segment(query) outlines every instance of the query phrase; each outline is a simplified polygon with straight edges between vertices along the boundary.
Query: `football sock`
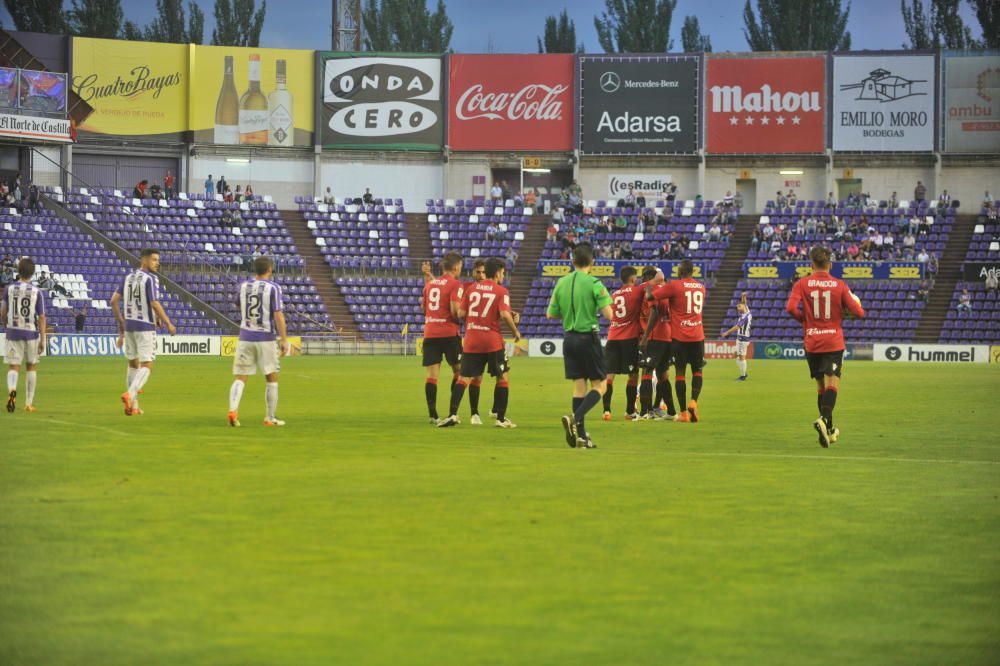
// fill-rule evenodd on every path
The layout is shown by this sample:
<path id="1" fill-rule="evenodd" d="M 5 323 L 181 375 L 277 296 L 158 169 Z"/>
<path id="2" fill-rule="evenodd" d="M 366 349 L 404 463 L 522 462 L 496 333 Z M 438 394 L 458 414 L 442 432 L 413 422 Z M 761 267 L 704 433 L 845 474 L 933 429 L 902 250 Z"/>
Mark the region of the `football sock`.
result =
<path id="1" fill-rule="evenodd" d="M 626 398 L 627 400 L 626 413 L 630 415 L 635 414 L 635 403 L 638 390 L 637 381 L 629 379 L 626 388 Z"/>
<path id="2" fill-rule="evenodd" d="M 126 389 L 128 390 L 134 380 L 135 374 L 138 368 L 132 368 L 131 366 L 127 366 L 126 383 Z"/>
<path id="3" fill-rule="evenodd" d="M 653 387 L 652 386 L 652 375 L 648 374 L 643 374 L 639 389 L 640 405 L 640 414 L 647 414 L 652 408 Z"/>
<path id="4" fill-rule="evenodd" d="M 135 370 L 132 382 L 129 387 L 128 391 L 131 399 L 134 400 L 139 391 L 143 388 L 149 377 L 151 372 L 148 367 L 141 367 Z"/>
<path id="5" fill-rule="evenodd" d="M 16 390 L 18 379 L 18 371 L 14 370 L 9 370 L 7 374 L 7 386 L 8 392 Z"/>
<path id="6" fill-rule="evenodd" d="M 508 406 L 509 394 L 509 385 L 507 381 L 501 380 L 497 382 L 494 394 L 497 411 L 497 421 L 504 421 L 506 417 L 506 411 Z"/>
<path id="7" fill-rule="evenodd" d="M 737 364 L 740 372 L 740 376 L 742 377 L 747 375 L 747 363 L 745 359 L 737 360 Z"/>
<path id="8" fill-rule="evenodd" d="M 576 421 L 579 435 L 584 438 L 587 438 L 584 422 L 584 418 L 587 412 L 588 412 L 601 401 L 601 395 L 597 390 L 592 389 L 581 399 L 579 404 L 574 413 L 574 417 Z"/>
<path id="9" fill-rule="evenodd" d="M 610 412 L 611 408 L 613 391 L 613 378 L 608 378 L 606 386 L 606 391 L 603 397 L 603 407 L 605 412 Z"/>
<path id="10" fill-rule="evenodd" d="M 449 416 L 457 416 L 458 410 L 466 389 L 466 383 L 460 380 L 459 380 L 452 384 Z"/>
<path id="11" fill-rule="evenodd" d="M 265 393 L 267 416 L 268 420 L 274 420 L 276 412 L 278 401 L 279 392 L 278 388 L 279 386 L 277 382 L 266 382 Z"/>
<path id="12" fill-rule="evenodd" d="M 687 390 L 686 381 L 684 375 L 677 374 L 675 378 L 675 386 L 678 403 L 681 409 L 685 409 L 687 404 L 687 398 L 686 400 Z"/>
<path id="13" fill-rule="evenodd" d="M 437 392 L 437 378 L 427 378 L 425 382 L 425 397 L 428 409 L 429 416 L 432 418 L 438 418 L 438 413 L 436 408 Z"/>
<path id="14" fill-rule="evenodd" d="M 662 399 L 666 404 L 668 414 L 676 414 L 671 388 L 668 375 L 664 373 L 657 386 L 658 392 L 658 397 L 657 404 L 659 404 L 659 399 Z"/>
<path id="15" fill-rule="evenodd" d="M 229 411 L 238 411 L 245 386 L 245 382 L 236 378 L 231 386 L 229 397 Z"/>
<path id="16" fill-rule="evenodd" d="M 838 390 L 833 387 L 827 387 L 821 398 L 821 413 L 829 429 L 833 427 L 833 414 L 838 394 Z"/>
<path id="17" fill-rule="evenodd" d="M 470 405 L 470 411 L 471 415 L 479 415 L 479 404 L 481 388 L 481 379 L 473 379 L 470 383 L 468 389 Z"/>
<path id="18" fill-rule="evenodd" d="M 693 371 L 692 390 L 692 399 L 697 401 L 699 398 L 703 383 L 703 377 L 701 371 Z"/>
<path id="19" fill-rule="evenodd" d="M 25 405 L 32 405 L 34 397 L 37 381 L 37 371 L 30 370 L 26 372 L 26 396 Z"/>
<path id="20" fill-rule="evenodd" d="M 817 389 L 817 405 L 819 414 L 822 416 L 823 408 L 823 401 L 824 389 Z"/>

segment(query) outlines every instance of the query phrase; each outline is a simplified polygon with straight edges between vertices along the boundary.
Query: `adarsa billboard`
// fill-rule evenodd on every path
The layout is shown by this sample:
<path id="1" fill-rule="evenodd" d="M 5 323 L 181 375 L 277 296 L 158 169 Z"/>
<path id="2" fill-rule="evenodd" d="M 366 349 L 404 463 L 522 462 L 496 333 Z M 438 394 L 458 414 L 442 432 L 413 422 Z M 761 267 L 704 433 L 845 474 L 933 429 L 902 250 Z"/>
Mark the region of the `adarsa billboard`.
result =
<path id="1" fill-rule="evenodd" d="M 450 57 L 449 120 L 448 143 L 452 150 L 501 150 L 568 151 L 573 149 L 573 103 L 574 55 L 455 55 Z"/>

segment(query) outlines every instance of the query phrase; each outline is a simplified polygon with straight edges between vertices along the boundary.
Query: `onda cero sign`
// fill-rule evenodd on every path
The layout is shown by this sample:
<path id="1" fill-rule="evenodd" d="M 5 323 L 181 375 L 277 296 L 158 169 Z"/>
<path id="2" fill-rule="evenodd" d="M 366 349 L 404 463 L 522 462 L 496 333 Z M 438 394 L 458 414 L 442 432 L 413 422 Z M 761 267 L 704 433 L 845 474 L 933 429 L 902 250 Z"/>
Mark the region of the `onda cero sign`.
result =
<path id="1" fill-rule="evenodd" d="M 443 136 L 443 118 L 441 96 L 441 59 L 434 57 L 353 56 L 337 53 L 320 53 L 319 110 L 321 142 L 324 147 L 364 148 L 372 146 L 430 150 L 440 148 Z"/>

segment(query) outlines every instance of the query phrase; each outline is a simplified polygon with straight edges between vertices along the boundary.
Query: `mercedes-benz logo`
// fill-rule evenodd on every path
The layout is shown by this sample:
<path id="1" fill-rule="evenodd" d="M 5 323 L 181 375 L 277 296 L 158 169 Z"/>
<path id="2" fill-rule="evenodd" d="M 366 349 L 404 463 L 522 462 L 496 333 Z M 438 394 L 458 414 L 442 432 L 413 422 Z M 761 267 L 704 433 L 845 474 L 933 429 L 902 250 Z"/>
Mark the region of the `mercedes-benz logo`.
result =
<path id="1" fill-rule="evenodd" d="M 890 346 L 885 350 L 885 355 L 888 360 L 895 361 L 900 359 L 902 355 L 902 352 L 900 348 L 896 346 Z"/>
<path id="2" fill-rule="evenodd" d="M 609 71 L 602 74 L 600 78 L 600 86 L 603 91 L 607 93 L 614 93 L 620 88 L 621 82 L 620 76 L 615 72 Z"/>

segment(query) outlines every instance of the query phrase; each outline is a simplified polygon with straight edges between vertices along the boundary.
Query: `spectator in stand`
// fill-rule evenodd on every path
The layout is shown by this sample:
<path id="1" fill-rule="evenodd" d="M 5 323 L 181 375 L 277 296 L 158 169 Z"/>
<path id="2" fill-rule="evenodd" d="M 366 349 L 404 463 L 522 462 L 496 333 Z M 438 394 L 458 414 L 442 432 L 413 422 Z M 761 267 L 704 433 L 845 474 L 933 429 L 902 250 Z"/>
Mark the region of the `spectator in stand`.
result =
<path id="1" fill-rule="evenodd" d="M 241 189 L 241 186 L 237 184 L 234 193 L 234 201 L 238 203 L 243 203 L 244 199 L 243 193 Z"/>
<path id="2" fill-rule="evenodd" d="M 28 189 L 28 202 L 27 206 L 29 210 L 36 211 L 41 210 L 40 197 L 39 191 L 36 185 L 33 182 Z"/>
<path id="3" fill-rule="evenodd" d="M 826 208 L 836 208 L 837 204 L 836 198 L 833 192 L 829 192 L 826 201 Z"/>
<path id="4" fill-rule="evenodd" d="M 512 192 L 506 180 L 501 181 L 501 197 L 504 202 L 512 198 Z"/>
<path id="5" fill-rule="evenodd" d="M 722 208 L 729 209 L 733 208 L 734 204 L 734 197 L 731 191 L 728 189 L 725 195 L 720 203 Z"/>
<path id="6" fill-rule="evenodd" d="M 567 188 L 568 194 L 574 194 L 578 197 L 582 199 L 583 194 L 582 192 L 582 188 L 575 179 L 571 181 L 571 184 Z"/>
<path id="7" fill-rule="evenodd" d="M 925 278 L 921 282 L 917 291 L 916 298 L 924 302 L 928 304 L 930 295 L 931 287 L 931 281 Z"/>
<path id="8" fill-rule="evenodd" d="M 784 209 L 787 205 L 787 201 L 783 193 L 780 190 L 776 192 L 776 198 L 775 202 L 778 209 Z"/>
<path id="9" fill-rule="evenodd" d="M 246 201 L 252 201 L 254 194 L 250 184 L 248 182 L 244 188 L 244 197 Z"/>
<path id="10" fill-rule="evenodd" d="M 524 201 L 524 205 L 529 208 L 531 208 L 533 213 L 536 211 L 537 201 L 537 195 L 534 189 L 529 189 L 525 196 Z"/>
<path id="11" fill-rule="evenodd" d="M 362 202 L 367 205 L 372 205 L 374 202 L 374 195 L 370 192 L 370 188 L 366 188 L 365 192 L 362 196 Z"/>
<path id="12" fill-rule="evenodd" d="M 494 201 L 502 199 L 502 189 L 499 182 L 495 182 L 490 192 L 491 199 L 495 200 Z"/>
<path id="13" fill-rule="evenodd" d="M 859 246 L 856 243 L 852 242 L 847 246 L 847 256 L 850 261 L 856 261 L 861 253 Z"/>
<path id="14" fill-rule="evenodd" d="M 940 208 L 946 208 L 950 206 L 952 199 L 952 197 L 945 188 L 939 197 L 938 203 Z"/>
<path id="15" fill-rule="evenodd" d="M 211 197 L 214 196 L 214 183 L 213 178 L 211 174 L 209 174 L 204 184 L 206 194 Z"/>
<path id="16" fill-rule="evenodd" d="M 331 205 L 334 204 L 335 197 L 332 194 L 331 187 L 327 186 L 323 198 L 323 203 Z"/>
<path id="17" fill-rule="evenodd" d="M 231 203 L 235 201 L 233 190 L 227 185 L 225 189 L 225 194 L 224 192 L 223 200 L 228 203 Z"/>
<path id="18" fill-rule="evenodd" d="M 86 303 L 77 308 L 73 308 L 72 313 L 74 317 L 75 333 L 83 333 L 85 328 L 86 320 L 88 309 Z"/>
<path id="19" fill-rule="evenodd" d="M 939 261 L 936 253 L 931 253 L 926 263 L 925 270 L 930 277 L 932 281 L 935 280 L 938 272 L 939 265 Z"/>
<path id="20" fill-rule="evenodd" d="M 744 201 L 742 192 L 738 190 L 737 191 L 734 196 L 734 209 L 738 210 L 742 209 Z"/>
<path id="21" fill-rule="evenodd" d="M 926 188 L 921 181 L 918 181 L 914 190 L 914 200 L 918 202 L 923 202 L 926 198 Z"/>
<path id="22" fill-rule="evenodd" d="M 254 253 L 250 245 L 246 244 L 244 247 L 243 252 L 241 256 L 242 260 L 242 266 L 248 273 L 252 273 L 252 266 L 254 258 L 255 258 Z"/>
<path id="23" fill-rule="evenodd" d="M 889 251 L 893 251 L 895 248 L 895 239 L 891 231 L 892 230 L 887 230 L 883 238 L 883 246 Z"/>
<path id="24" fill-rule="evenodd" d="M 633 189 L 630 187 L 624 199 L 624 207 L 631 210 L 635 209 L 636 205 L 636 197 Z"/>
<path id="25" fill-rule="evenodd" d="M 996 270 L 987 271 L 987 275 L 985 279 L 985 283 L 986 292 L 990 294 L 996 294 L 1000 285 L 1000 279 L 997 274 Z"/>
<path id="26" fill-rule="evenodd" d="M 621 256 L 623 259 L 630 260 L 635 257 L 633 245 L 630 241 L 625 241 L 621 246 Z"/>
<path id="27" fill-rule="evenodd" d="M 922 248 L 917 255 L 916 259 L 920 262 L 926 264 L 929 260 L 929 256 L 924 248 Z"/>
<path id="28" fill-rule="evenodd" d="M 994 200 L 989 191 L 987 189 L 984 194 L 982 205 L 985 208 L 989 209 L 994 207 Z"/>
<path id="29" fill-rule="evenodd" d="M 153 184 L 149 190 L 149 194 L 150 198 L 157 201 L 163 198 L 163 191 L 159 184 Z"/>
<path id="30" fill-rule="evenodd" d="M 223 228 L 233 228 L 233 217 L 232 212 L 228 209 L 224 209 L 221 217 L 220 218 L 220 226 Z"/>
<path id="31" fill-rule="evenodd" d="M 788 193 L 786 196 L 786 203 L 789 208 L 795 208 L 797 201 L 797 196 L 792 189 L 789 189 Z"/>
<path id="32" fill-rule="evenodd" d="M 171 170 L 168 170 L 164 179 L 164 186 L 166 197 L 169 199 L 173 198 L 175 193 L 174 188 L 175 178 Z"/>
<path id="33" fill-rule="evenodd" d="M 671 203 L 675 201 L 678 187 L 673 182 L 669 182 L 664 189 L 665 196 L 666 201 Z"/>
<path id="34" fill-rule="evenodd" d="M 499 232 L 499 228 L 495 223 L 491 221 L 488 225 L 485 232 L 485 236 L 486 240 L 496 240 Z"/>
<path id="35" fill-rule="evenodd" d="M 554 222 L 550 222 L 550 223 L 547 229 L 546 241 L 552 241 L 557 239 L 558 231 L 558 226 Z"/>
<path id="36" fill-rule="evenodd" d="M 964 288 L 959 298 L 956 308 L 959 314 L 971 313 L 972 309 L 972 298 L 967 288 Z"/>
<path id="37" fill-rule="evenodd" d="M 923 218 L 916 214 L 916 211 L 913 216 L 909 219 L 908 228 L 909 233 L 914 234 L 914 235 L 918 234 L 921 226 L 924 222 Z"/>
<path id="38" fill-rule="evenodd" d="M 230 191 L 229 185 L 223 174 L 216 184 L 216 192 L 217 194 L 225 196 L 226 193 Z"/>
<path id="39" fill-rule="evenodd" d="M 623 232 L 627 229 L 628 223 L 628 219 L 623 214 L 619 214 L 619 215 L 615 217 L 615 226 L 617 230 Z"/>
<path id="40" fill-rule="evenodd" d="M 722 228 L 717 217 L 715 218 L 704 237 L 704 239 L 713 242 L 717 242 L 721 240 L 722 234 Z"/>
<path id="41" fill-rule="evenodd" d="M 511 244 L 507 249 L 505 255 L 506 264 L 508 268 L 508 270 L 513 271 L 518 258 L 518 254 Z"/>
<path id="42" fill-rule="evenodd" d="M 898 196 L 896 191 L 893 191 L 889 199 L 888 207 L 892 209 L 897 209 L 899 206 L 899 201 Z"/>
<path id="43" fill-rule="evenodd" d="M 146 195 L 148 184 L 148 180 L 143 179 L 134 186 L 133 193 L 133 198 L 144 199 Z"/>

